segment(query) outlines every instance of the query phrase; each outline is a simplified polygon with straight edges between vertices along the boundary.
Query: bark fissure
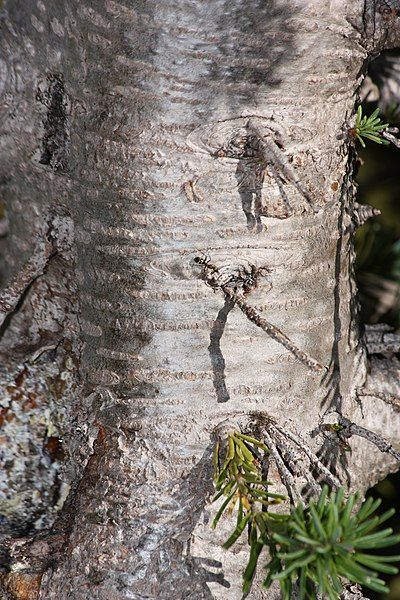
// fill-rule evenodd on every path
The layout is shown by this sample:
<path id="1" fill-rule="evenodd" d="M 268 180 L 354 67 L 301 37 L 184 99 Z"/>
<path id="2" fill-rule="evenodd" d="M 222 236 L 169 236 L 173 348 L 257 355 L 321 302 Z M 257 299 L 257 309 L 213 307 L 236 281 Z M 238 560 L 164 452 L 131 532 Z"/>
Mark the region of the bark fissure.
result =
<path id="1" fill-rule="evenodd" d="M 52 243 L 46 240 L 40 244 L 40 247 L 34 251 L 31 259 L 22 267 L 14 278 L 7 287 L 0 295 L 0 340 L 11 320 L 21 307 L 32 286 L 37 279 L 44 274 L 47 266 L 52 257 L 56 254 Z"/>
<path id="2" fill-rule="evenodd" d="M 68 105 L 64 83 L 64 76 L 59 72 L 58 74 L 49 74 L 47 77 L 47 88 L 44 92 L 39 87 L 37 92 L 36 99 L 47 108 L 47 114 L 45 120 L 43 121 L 44 133 L 42 141 L 42 148 L 39 163 L 45 165 L 49 165 L 55 170 L 65 169 L 67 165 L 69 139 L 67 109 Z"/>

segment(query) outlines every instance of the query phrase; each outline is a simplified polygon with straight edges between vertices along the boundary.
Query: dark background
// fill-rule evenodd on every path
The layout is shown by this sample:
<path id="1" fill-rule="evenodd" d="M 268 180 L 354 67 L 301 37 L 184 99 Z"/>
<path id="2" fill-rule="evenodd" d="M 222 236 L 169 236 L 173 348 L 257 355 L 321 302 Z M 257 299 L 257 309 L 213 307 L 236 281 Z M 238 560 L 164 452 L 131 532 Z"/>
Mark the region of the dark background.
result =
<path id="1" fill-rule="evenodd" d="M 356 251 L 357 257 L 356 272 L 361 308 L 361 318 L 364 323 L 387 323 L 400 328 L 400 149 L 393 146 L 384 146 L 367 141 L 365 150 L 357 144 L 362 164 L 359 169 L 357 178 L 359 186 L 357 202 L 371 205 L 381 210 L 381 215 L 370 220 L 356 233 Z M 379 512 L 383 512 L 392 507 L 396 508 L 396 515 L 384 525 L 392 527 L 395 533 L 400 533 L 400 471 L 389 476 L 369 491 L 370 496 L 382 498 L 382 503 Z M 390 587 L 390 594 L 381 596 L 365 588 L 365 595 L 372 600 L 400 600 L 400 575 L 390 576 L 386 579 Z M 386 554 L 400 554 L 400 545 L 379 551 Z M 366 107 L 366 114 L 370 114 L 374 107 Z"/>

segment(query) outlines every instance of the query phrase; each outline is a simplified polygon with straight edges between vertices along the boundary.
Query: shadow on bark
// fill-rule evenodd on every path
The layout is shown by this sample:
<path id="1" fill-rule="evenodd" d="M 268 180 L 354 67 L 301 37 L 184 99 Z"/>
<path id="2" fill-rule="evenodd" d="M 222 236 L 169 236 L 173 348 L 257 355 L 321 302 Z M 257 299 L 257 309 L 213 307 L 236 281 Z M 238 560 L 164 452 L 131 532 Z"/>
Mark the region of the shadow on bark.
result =
<path id="1" fill-rule="evenodd" d="M 190 536 L 200 516 L 204 509 L 204 505 L 210 495 L 215 491 L 212 483 L 211 460 L 214 448 L 214 443 L 211 443 L 206 449 L 201 459 L 184 480 L 178 492 L 185 497 L 190 499 L 189 506 L 195 507 L 193 513 L 189 513 L 191 521 L 190 533 L 188 530 L 187 556 L 186 560 L 190 570 L 191 577 L 199 581 L 203 582 L 203 595 L 204 600 L 215 598 L 205 583 L 210 582 L 217 583 L 225 588 L 230 588 L 230 583 L 225 578 L 224 574 L 221 570 L 222 566 L 221 562 L 211 558 L 190 555 Z M 199 494 L 198 481 L 208 482 L 202 490 L 201 496 Z M 227 299 L 224 309 L 221 309 L 220 313 L 223 311 L 228 303 Z M 201 503 L 197 501 L 201 498 Z M 218 570 L 216 572 L 210 569 Z M 227 313 L 231 310 L 232 306 Z"/>
<path id="2" fill-rule="evenodd" d="M 340 201 L 341 205 L 338 221 L 338 239 L 336 247 L 335 264 L 335 286 L 333 291 L 334 303 L 334 337 L 329 366 L 329 370 L 322 382 L 326 387 L 326 393 L 321 403 L 321 407 L 326 407 L 326 412 L 334 411 L 341 414 L 342 406 L 342 401 L 340 385 L 341 377 L 339 343 L 342 337 L 342 324 L 340 315 L 341 307 L 341 269 L 343 254 L 344 238 L 343 240 L 344 220 L 346 208 L 348 201 L 348 172 L 343 183 Z M 349 481 L 348 463 L 345 451 L 340 445 L 335 434 L 328 435 L 324 435 L 324 441 L 317 455 L 321 460 L 336 476 L 339 464 Z M 351 156 L 349 160 L 349 165 L 351 165 Z"/>
<path id="3" fill-rule="evenodd" d="M 339 445 L 335 433 L 328 436 L 324 434 L 325 439 L 320 449 L 317 454 L 318 457 L 325 466 L 335 475 L 341 479 L 343 478 L 339 475 L 345 474 L 347 485 L 350 485 L 350 474 L 348 468 L 348 463 L 346 451 Z M 338 468 L 339 464 L 341 468 L 341 474 Z"/>
<path id="4" fill-rule="evenodd" d="M 223 566 L 221 562 L 210 558 L 200 557 L 191 557 L 191 563 L 193 572 L 199 575 L 203 578 L 205 582 L 216 583 L 220 585 L 225 588 L 229 589 L 231 586 L 228 580 L 225 580 L 224 573 L 218 572 L 213 572 L 206 567 L 220 570 Z M 213 599 L 214 597 L 210 591 L 209 591 L 207 596 L 203 597 Z"/>
<path id="5" fill-rule="evenodd" d="M 296 10 L 293 4 L 286 6 L 277 6 L 276 0 L 249 0 L 245 3 L 241 0 L 226 0 L 224 9 L 219 9 L 218 19 L 216 28 L 219 38 L 218 46 L 219 53 L 218 60 L 214 60 L 211 66 L 209 76 L 220 83 L 223 79 L 227 85 L 234 84 L 238 86 L 238 95 L 232 95 L 241 102 L 246 103 L 259 96 L 264 87 L 276 87 L 281 83 L 281 79 L 276 72 L 283 62 L 287 62 L 293 59 L 295 52 L 294 40 L 296 32 L 290 21 L 296 17 Z M 231 95 L 227 94 L 227 103 L 232 104 Z M 218 90 L 223 90 L 225 86 L 219 86 Z"/>
<path id="6" fill-rule="evenodd" d="M 210 332 L 210 343 L 208 347 L 213 371 L 213 383 L 217 396 L 217 402 L 222 403 L 227 402 L 230 398 L 228 390 L 226 386 L 225 367 L 225 361 L 220 344 L 225 328 L 227 321 L 228 314 L 233 308 L 235 304 L 233 300 L 226 298 L 224 305 L 219 312 Z"/>
<path id="7" fill-rule="evenodd" d="M 205 450 L 200 460 L 178 486 L 174 495 L 175 500 L 181 507 L 169 521 L 168 526 L 170 537 L 160 544 L 156 552 L 165 559 L 165 555 L 168 554 L 170 563 L 174 565 L 173 578 L 168 570 L 160 576 L 157 559 L 149 560 L 149 567 L 156 570 L 154 575 L 159 582 L 159 598 L 167 598 L 173 589 L 179 590 L 190 589 L 187 598 L 201 598 L 205 600 L 210 600 L 214 597 L 206 584 L 209 581 L 214 581 L 225 587 L 229 587 L 229 583 L 225 579 L 223 573 L 216 573 L 210 570 L 209 567 L 220 568 L 219 561 L 214 561 L 204 557 L 198 557 L 190 555 L 190 540 L 194 529 L 206 505 L 214 491 L 212 480 L 212 456 L 215 444 L 211 442 Z M 146 577 L 151 580 L 152 573 L 147 572 Z M 176 532 L 179 532 L 179 538 L 175 537 Z M 186 557 L 183 551 L 186 544 Z M 199 482 L 204 482 L 200 487 Z"/>
<path id="8" fill-rule="evenodd" d="M 340 369 L 340 363 L 339 342 L 342 337 L 342 326 L 340 314 L 341 300 L 340 279 L 343 248 L 343 222 L 345 210 L 345 206 L 347 177 L 343 185 L 341 200 L 341 207 L 338 222 L 338 230 L 339 234 L 336 247 L 335 266 L 335 286 L 333 291 L 334 303 L 334 311 L 333 315 L 334 325 L 334 337 L 329 365 L 329 370 L 322 382 L 325 386 L 327 390 L 320 407 L 326 407 L 326 412 L 333 410 L 341 413 L 342 403 L 340 385 L 341 376 Z"/>

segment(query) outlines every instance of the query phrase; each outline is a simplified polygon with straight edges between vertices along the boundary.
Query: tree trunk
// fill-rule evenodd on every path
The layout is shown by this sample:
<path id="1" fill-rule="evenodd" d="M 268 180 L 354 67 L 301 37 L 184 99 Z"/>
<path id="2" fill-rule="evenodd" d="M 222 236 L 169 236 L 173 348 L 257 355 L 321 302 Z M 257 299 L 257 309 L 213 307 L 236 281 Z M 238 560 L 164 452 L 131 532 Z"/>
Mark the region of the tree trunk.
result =
<path id="1" fill-rule="evenodd" d="M 30 3 L 9 0 L 3 7 L 1 26 L 2 193 L 10 226 L 6 242 L 1 326 L 2 386 L 0 443 L 5 464 L 0 490 L 0 512 L 3 516 L 4 597 L 52 599 L 239 599 L 247 544 L 226 552 L 219 547 L 231 525 L 229 518 L 217 532 L 210 530 L 213 433 L 222 423 L 250 417 L 255 428 L 265 418 L 302 437 L 346 486 L 364 491 L 396 466 L 394 459 L 361 437 L 350 439 L 352 453 L 346 453 L 337 435 L 326 432 L 323 423 L 345 417 L 395 443 L 400 405 L 397 360 L 369 359 L 357 319 L 356 289 L 353 277 L 354 186 L 352 176 L 355 153 L 347 132 L 368 60 L 384 48 L 397 45 L 397 19 L 385 2 L 262 0 L 162 0 Z M 254 585 L 250 598 L 276 598 L 279 592 Z M 277 470 L 272 475 L 277 490 L 283 489 Z M 245 292 L 241 307 L 236 295 L 238 285 Z"/>

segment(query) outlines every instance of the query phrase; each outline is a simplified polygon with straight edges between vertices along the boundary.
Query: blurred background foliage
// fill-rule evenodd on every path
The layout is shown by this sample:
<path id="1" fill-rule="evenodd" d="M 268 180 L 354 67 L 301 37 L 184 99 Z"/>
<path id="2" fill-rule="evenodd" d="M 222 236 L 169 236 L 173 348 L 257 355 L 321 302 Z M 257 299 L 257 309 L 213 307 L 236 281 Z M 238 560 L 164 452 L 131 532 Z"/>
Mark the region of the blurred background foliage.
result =
<path id="1" fill-rule="evenodd" d="M 358 143 L 357 148 L 361 163 L 357 175 L 358 188 L 357 201 L 361 204 L 368 204 L 380 210 L 382 215 L 371 219 L 356 232 L 356 273 L 361 309 L 361 320 L 365 323 L 388 323 L 396 328 L 400 328 L 400 150 L 394 146 L 385 146 L 369 142 L 364 150 Z M 364 93 L 363 107 L 365 114 L 371 114 L 376 107 L 380 106 L 384 120 L 392 125 L 400 127 L 400 51 L 392 51 L 374 61 L 370 69 L 370 80 Z M 378 512 L 382 513 L 392 507 L 396 507 L 396 513 L 385 526 L 391 526 L 395 533 L 400 533 L 400 471 L 390 475 L 367 493 L 375 498 L 379 497 L 383 500 Z M 400 575 L 385 577 L 391 592 L 387 595 L 375 594 L 369 590 L 365 590 L 366 596 L 372 600 L 400 600 Z M 386 554 L 400 554 L 400 545 L 379 551 Z M 383 79 L 389 76 L 389 84 Z M 375 83 L 380 87 L 374 89 Z"/>
<path id="2" fill-rule="evenodd" d="M 364 323 L 374 323 L 383 322 L 400 327 L 400 150 L 393 146 L 381 146 L 370 142 L 365 149 L 359 148 L 359 154 L 363 164 L 359 170 L 357 179 L 359 186 L 357 201 L 363 204 L 368 204 L 380 210 L 382 215 L 369 220 L 356 234 L 356 271 L 361 307 L 361 318 Z"/>

